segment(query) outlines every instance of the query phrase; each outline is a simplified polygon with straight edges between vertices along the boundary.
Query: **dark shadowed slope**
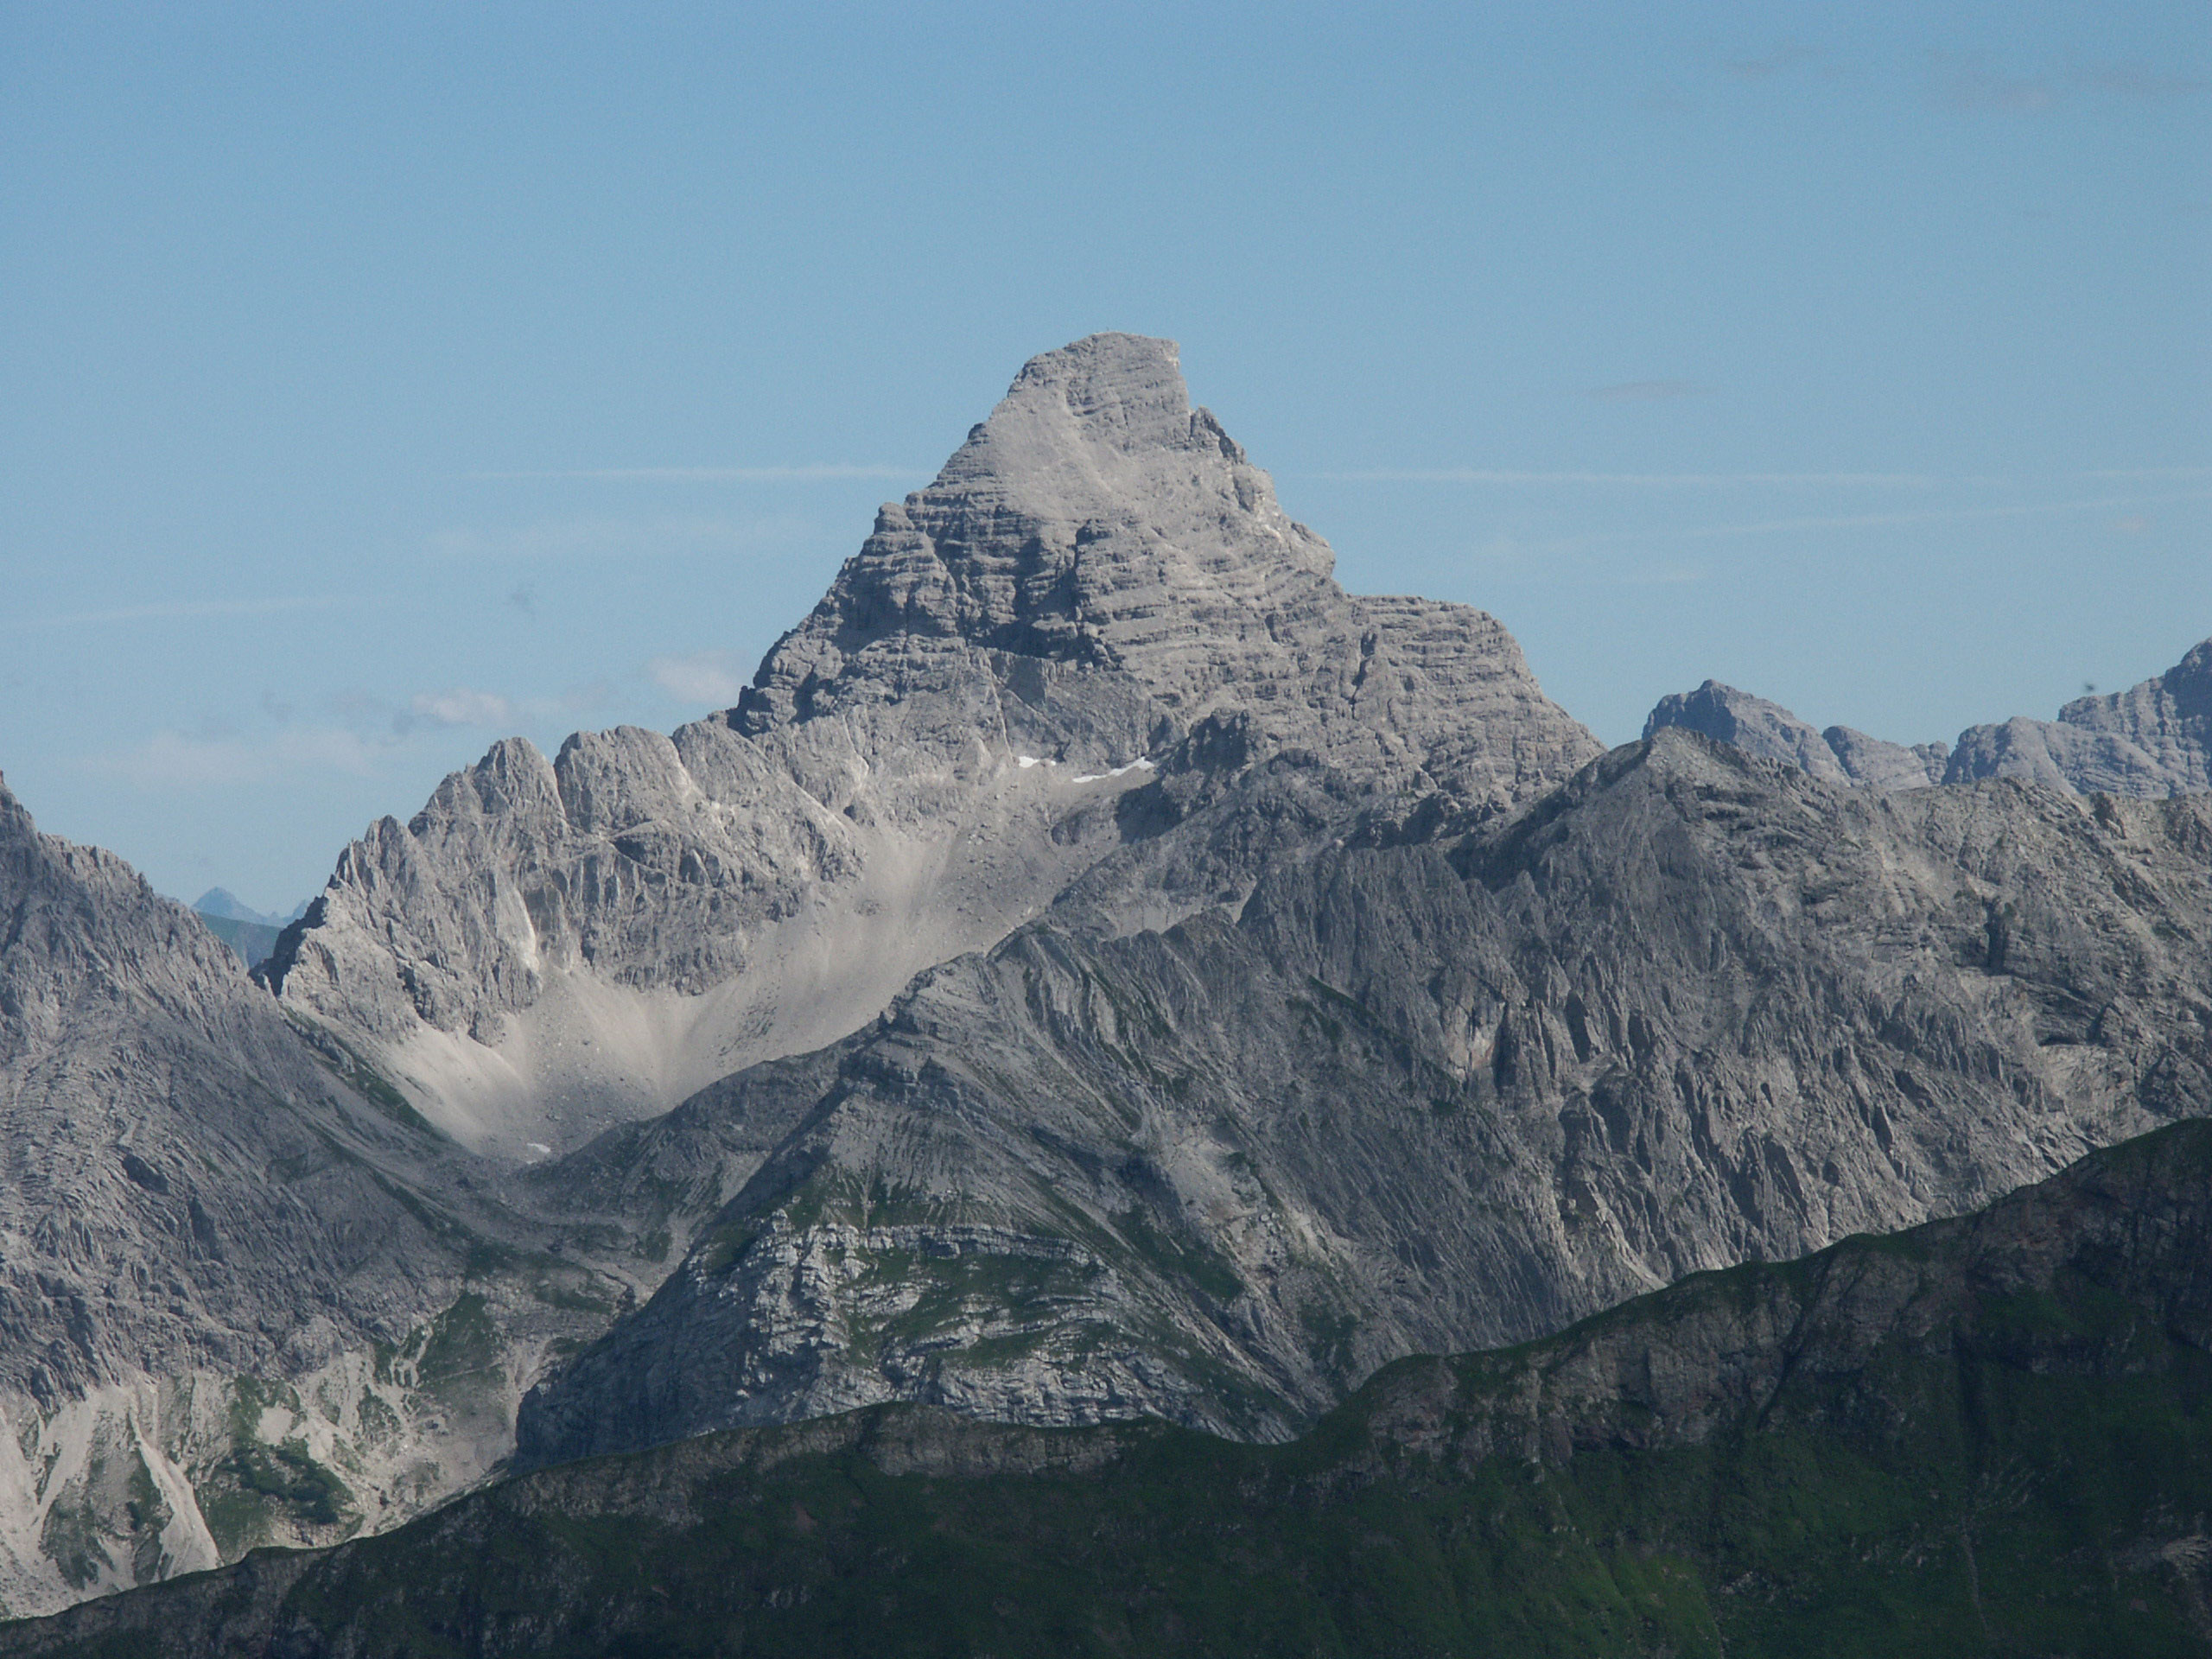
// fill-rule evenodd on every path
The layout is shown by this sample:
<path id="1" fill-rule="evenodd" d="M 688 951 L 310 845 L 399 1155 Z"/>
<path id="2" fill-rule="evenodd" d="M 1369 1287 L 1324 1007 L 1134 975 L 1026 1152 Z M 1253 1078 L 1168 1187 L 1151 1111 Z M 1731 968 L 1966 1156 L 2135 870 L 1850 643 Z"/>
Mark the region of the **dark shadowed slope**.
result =
<path id="1" fill-rule="evenodd" d="M 1281 1436 L 1392 1357 L 1536 1335 L 1695 1269 L 1796 1255 L 1845 1235 L 1967 1210 L 2102 1145 L 2212 1104 L 2212 798 L 2094 804 L 2005 784 L 1893 794 L 1836 787 L 1674 730 L 1611 755 L 1503 827 L 1421 808 L 1334 845 L 1276 859 L 1244 903 L 1152 935 L 1100 939 L 1045 921 L 926 976 L 873 1029 L 796 1070 L 750 1072 L 681 1113 L 685 1138 L 652 1141 L 659 1181 L 736 1194 L 651 1302 L 524 1402 L 521 1455 L 542 1461 L 899 1398 L 1043 1423 L 1151 1414 L 1237 1434 Z M 546 1176 L 582 1188 L 639 1149 L 597 1147 Z"/>
<path id="2" fill-rule="evenodd" d="M 900 1406 L 546 1471 L 478 1494 L 396 1533 L 317 1554 L 276 1555 L 0 1631 L 0 1652 L 25 1656 L 453 1656 L 1062 1654 L 1747 1656 L 2197 1655 L 2206 1646 L 2212 1560 L 2212 1126 L 2190 1122 L 2109 1150 L 1968 1218 L 1844 1243 L 1805 1261 L 1700 1276 L 1523 1348 L 1393 1366 L 1294 1445 L 1243 1446 L 1154 1424 L 1054 1432 L 972 1423 Z"/>

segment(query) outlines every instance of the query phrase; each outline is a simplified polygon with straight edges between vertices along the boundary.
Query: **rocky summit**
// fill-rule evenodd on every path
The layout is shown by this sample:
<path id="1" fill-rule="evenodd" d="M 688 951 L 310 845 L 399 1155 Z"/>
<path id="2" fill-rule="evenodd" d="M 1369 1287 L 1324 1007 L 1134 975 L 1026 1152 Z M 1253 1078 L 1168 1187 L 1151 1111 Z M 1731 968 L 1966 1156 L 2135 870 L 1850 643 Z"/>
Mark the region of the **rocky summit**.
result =
<path id="1" fill-rule="evenodd" d="M 251 978 L 201 923 L 106 855 L 47 838 L 0 792 L 0 1088 L 11 1176 L 0 1203 L 0 1597 L 19 1615 L 280 1544 L 317 1546 L 391 1528 L 500 1472 L 861 1409 L 926 1406 L 1042 1432 L 1154 1418 L 1243 1442 L 1287 1441 L 1405 1356 L 1526 1342 L 1704 1270 L 1778 1260 L 1980 1207 L 2122 1138 L 2212 1113 L 2212 808 L 2204 771 L 2206 650 L 2135 692 L 2071 705 L 2042 734 L 1907 749 L 1710 683 L 1661 704 L 1643 741 L 1610 753 L 1543 696 L 1500 624 L 1465 607 L 1346 594 L 1324 541 L 1282 512 L 1266 475 L 1187 393 L 1169 342 L 1104 334 L 1034 359 L 927 488 L 887 506 L 816 609 L 771 649 L 737 706 L 673 731 L 577 734 L 550 758 L 516 738 L 445 780 L 414 817 L 373 824 Z"/>
<path id="2" fill-rule="evenodd" d="M 2080 697 L 2062 709 L 2056 722 L 2020 717 L 1967 728 L 1952 747 L 1938 742 L 1902 747 L 1838 725 L 1821 732 L 1777 704 L 1709 679 L 1694 691 L 1662 697 L 1647 719 L 1645 737 L 1667 726 L 1686 728 L 1825 779 L 1877 787 L 1910 788 L 1933 783 L 1965 784 L 1987 779 L 2014 779 L 2064 792 L 2144 797 L 2173 796 L 2212 791 L 2212 639 L 2193 647 L 2175 667 L 2122 693 Z"/>
<path id="3" fill-rule="evenodd" d="M 550 763 L 518 739 L 447 781 L 410 823 L 385 819 L 346 852 L 328 887 L 262 970 L 283 1004 L 358 1046 L 439 1127 L 474 1148 L 512 1158 L 570 1149 L 612 1123 L 658 1113 L 747 1062 L 811 1050 L 871 1020 L 917 971 L 995 942 L 1141 836 L 1142 810 L 1121 800 L 1159 776 L 1189 777 L 1200 792 L 1276 755 L 1306 757 L 1343 798 L 1418 791 L 1500 811 L 1561 780 L 1600 746 L 1541 694 L 1509 634 L 1491 617 L 1457 605 L 1349 596 L 1332 581 L 1327 544 L 1281 512 L 1267 476 L 1186 393 L 1172 342 L 1106 334 L 1035 359 L 928 488 L 890 506 L 814 613 L 771 651 L 737 708 L 665 736 L 632 729 L 572 738 Z M 1253 861 L 1225 851 L 1205 880 L 1181 885 L 1124 855 L 1113 903 L 1125 925 L 1162 925 L 1250 886 Z"/>

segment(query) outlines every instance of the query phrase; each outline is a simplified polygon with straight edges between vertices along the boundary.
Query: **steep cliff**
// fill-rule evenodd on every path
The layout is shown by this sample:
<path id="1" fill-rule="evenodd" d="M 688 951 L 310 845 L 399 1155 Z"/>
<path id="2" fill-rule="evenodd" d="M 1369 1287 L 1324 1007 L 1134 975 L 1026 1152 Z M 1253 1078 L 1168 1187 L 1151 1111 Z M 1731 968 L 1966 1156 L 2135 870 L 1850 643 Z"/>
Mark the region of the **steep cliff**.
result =
<path id="1" fill-rule="evenodd" d="M 328 888 L 263 969 L 281 999 L 340 1028 L 439 1127 L 474 1148 L 512 1158 L 573 1147 L 613 1122 L 658 1114 L 745 1063 L 809 1051 L 866 1024 L 919 970 L 1000 939 L 1130 838 L 1115 798 L 1164 767 L 1211 778 L 1291 750 L 1318 759 L 1345 793 L 1442 789 L 1456 801 L 1501 811 L 1560 779 L 1599 749 L 1586 730 L 1542 697 L 1505 630 L 1480 612 L 1420 600 L 1353 598 L 1333 582 L 1327 544 L 1281 512 L 1267 477 L 1186 394 L 1172 342 L 1105 334 L 1034 359 L 929 488 L 889 506 L 814 613 L 771 651 L 737 709 L 664 736 L 631 729 L 571 738 L 551 763 L 517 740 L 446 782 L 410 823 L 385 819 L 344 854 Z M 1194 891 L 1168 891 L 1128 860 L 1119 925 L 1166 925 L 1255 874 L 1241 865 Z"/>
<path id="2" fill-rule="evenodd" d="M 1970 1209 L 2103 1144 L 2212 1103 L 2212 798 L 2091 804 L 2004 783 L 1897 794 L 1837 787 L 1674 729 L 1594 763 L 1522 815 L 1500 823 L 1423 804 L 1333 844 L 1276 859 L 1240 907 L 1119 939 L 1043 921 L 925 976 L 875 1027 L 793 1071 L 748 1073 L 685 1109 L 688 1154 L 659 1140 L 662 1179 L 734 1195 L 651 1301 L 524 1402 L 521 1455 L 539 1462 L 900 1398 L 1044 1423 L 1151 1414 L 1236 1434 L 1281 1437 L 1394 1357 L 1533 1337 L 1694 1270 L 1799 1254 L 1843 1235 Z M 547 1189 L 583 1192 L 639 1150 L 625 1141 L 545 1172 Z M 1296 801 L 1294 768 L 1278 764 L 1272 797 L 1249 783 L 1254 812 Z M 715 1139 L 707 1124 L 743 1112 L 743 1132 Z"/>
<path id="3" fill-rule="evenodd" d="M 553 1338 L 598 1329 L 626 1287 L 543 1254 L 558 1233 L 486 1200 L 438 1136 L 326 1032 L 296 1027 L 191 912 L 158 896 L 118 858 L 43 835 L 3 783 L 0 789 L 0 1603 L 19 1613 L 227 1559 L 261 1541 L 322 1541 L 411 1514 L 481 1475 L 509 1446 L 514 1404 Z M 532 1293 L 597 1300 L 598 1315 L 582 1319 Z"/>

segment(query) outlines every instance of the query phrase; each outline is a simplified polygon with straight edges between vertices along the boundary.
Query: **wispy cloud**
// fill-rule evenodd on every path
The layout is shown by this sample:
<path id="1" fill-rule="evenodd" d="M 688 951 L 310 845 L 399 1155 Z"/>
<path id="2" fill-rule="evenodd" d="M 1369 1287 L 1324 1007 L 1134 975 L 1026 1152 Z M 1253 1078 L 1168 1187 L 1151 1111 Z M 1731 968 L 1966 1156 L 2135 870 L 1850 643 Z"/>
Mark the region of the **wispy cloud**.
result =
<path id="1" fill-rule="evenodd" d="M 601 681 L 569 689 L 556 696 L 515 697 L 466 685 L 414 694 L 404 710 L 396 713 L 391 724 L 397 734 L 404 735 L 421 723 L 441 728 L 471 727 L 512 730 L 518 726 L 549 721 L 560 722 L 577 718 L 604 704 L 612 695 L 612 687 Z"/>
<path id="2" fill-rule="evenodd" d="M 1431 469 L 1377 469 L 1308 474 L 1332 482 L 1408 482 L 1515 486 L 1590 486 L 1632 488 L 1690 489 L 1768 486 L 1936 488 L 1957 485 L 1993 485 L 2005 480 L 1983 477 L 1949 477 L 1923 474 L 1753 472 L 1722 474 L 1618 474 L 1592 471 L 1544 471 L 1461 467 Z"/>
<path id="3" fill-rule="evenodd" d="M 646 520 L 596 518 L 546 521 L 530 525 L 489 529 L 453 528 L 430 537 L 431 551 L 445 557 L 539 560 L 678 556 L 715 551 L 740 551 L 785 543 L 814 530 L 811 522 L 789 514 L 746 520 L 712 517 L 663 518 Z"/>
<path id="4" fill-rule="evenodd" d="M 341 727 L 289 727 L 256 737 L 193 735 L 163 729 L 130 748 L 89 758 L 84 764 L 88 771 L 118 778 L 143 791 L 165 791 L 253 784 L 304 771 L 336 772 L 359 777 L 373 773 L 381 744 Z"/>
<path id="5" fill-rule="evenodd" d="M 1750 80 L 1769 79 L 1795 69 L 1817 67 L 1825 63 L 1827 55 L 1819 48 L 1797 41 L 1784 41 L 1755 57 L 1730 60 L 1722 64 L 1726 72 L 1737 79 Z"/>
<path id="6" fill-rule="evenodd" d="M 253 617 L 302 611 L 329 609 L 360 602 L 349 595 L 318 595 L 219 600 L 157 601 L 18 619 L 2 626 L 20 629 L 105 625 L 145 621 L 171 621 L 227 617 Z"/>
<path id="7" fill-rule="evenodd" d="M 1363 469 L 1294 474 L 1331 482 L 1401 483 L 1547 487 L 1590 486 L 1613 489 L 1702 490 L 1776 487 L 1894 489 L 1930 491 L 1956 488 L 1995 489 L 2018 487 L 2022 480 L 2000 475 L 1870 472 L 1761 472 L 1661 474 L 1469 467 Z M 2088 469 L 2066 475 L 2082 483 L 2177 482 L 2212 480 L 2212 467 Z"/>
<path id="8" fill-rule="evenodd" d="M 2134 60 L 2094 61 L 2077 60 L 2027 73 L 2008 70 L 1986 54 L 1931 54 L 1942 99 L 1956 108 L 2029 114 L 2052 111 L 2082 93 L 2141 101 L 2164 101 L 2203 92 L 2209 83 L 2203 78 Z"/>
<path id="9" fill-rule="evenodd" d="M 410 709 L 414 715 L 440 726 L 482 726 L 505 727 L 515 722 L 515 704 L 504 696 L 472 688 L 461 687 L 435 693 L 417 693 L 410 699 Z"/>
<path id="10" fill-rule="evenodd" d="M 1569 539 L 1557 545 L 1580 547 L 1608 543 L 1726 538 L 1799 531 L 1888 527 L 1913 524 L 2064 515 L 2128 508 L 2158 503 L 2212 499 L 2212 492 L 2188 492 L 2147 497 L 2137 496 L 1832 515 L 1810 515 L 1678 528 L 1615 532 Z"/>
<path id="11" fill-rule="evenodd" d="M 1639 403 L 1667 401 L 1713 395 L 1713 388 L 1688 381 L 1675 379 L 1652 379 L 1625 382 L 1587 390 L 1584 395 L 1600 401 Z"/>
<path id="12" fill-rule="evenodd" d="M 2162 71 L 2135 60 L 2076 66 L 2071 72 L 2071 79 L 2085 88 L 2124 97 L 2157 100 L 2187 96 L 2204 90 L 2208 84 L 2204 78 Z"/>
<path id="13" fill-rule="evenodd" d="M 907 480 L 935 475 L 931 467 L 839 463 L 817 463 L 803 465 L 738 467 L 651 467 L 470 472 L 463 476 L 474 480 L 575 480 L 652 483 L 804 482 L 858 480 Z"/>
<path id="14" fill-rule="evenodd" d="M 684 656 L 654 657 L 646 665 L 647 675 L 664 691 L 681 702 L 727 708 L 735 703 L 747 681 L 734 659 L 727 652 L 708 651 Z"/>

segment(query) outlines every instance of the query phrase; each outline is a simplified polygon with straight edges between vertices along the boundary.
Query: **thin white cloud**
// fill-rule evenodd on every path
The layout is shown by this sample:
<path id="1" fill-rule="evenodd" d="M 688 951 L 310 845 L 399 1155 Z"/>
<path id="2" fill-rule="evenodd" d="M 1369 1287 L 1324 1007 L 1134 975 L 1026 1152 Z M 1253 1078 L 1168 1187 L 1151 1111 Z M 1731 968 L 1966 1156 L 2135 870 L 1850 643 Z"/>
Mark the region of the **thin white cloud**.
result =
<path id="1" fill-rule="evenodd" d="M 1584 395 L 1603 402 L 1661 402 L 1713 395 L 1713 388 L 1681 379 L 1644 379 L 1588 389 Z"/>
<path id="2" fill-rule="evenodd" d="M 391 724 L 395 733 L 403 736 L 422 723 L 442 728 L 470 727 L 511 730 L 520 725 L 572 720 L 606 702 L 612 689 L 604 680 L 569 689 L 556 696 L 515 697 L 466 685 L 413 695 L 406 709 L 395 715 Z"/>
<path id="3" fill-rule="evenodd" d="M 143 791 L 168 791 L 252 784 L 301 771 L 329 771 L 362 777 L 374 773 L 379 745 L 340 727 L 287 728 L 260 737 L 194 737 L 171 730 L 160 731 L 131 748 L 90 758 L 83 763 L 87 770 L 118 778 Z"/>
<path id="4" fill-rule="evenodd" d="M 672 556 L 719 551 L 737 552 L 786 543 L 815 529 L 811 522 L 790 514 L 742 520 L 710 517 L 666 518 L 646 520 L 596 518 L 548 521 L 529 525 L 493 529 L 448 529 L 429 537 L 430 550 L 447 558 L 548 560 Z"/>
<path id="5" fill-rule="evenodd" d="M 2212 492 L 2199 491 L 2147 496 L 2129 496 L 1967 507 L 1828 515 L 1811 515 L 1680 528 L 1609 532 L 1560 539 L 1542 545 L 1548 551 L 1573 550 L 1600 545 L 1741 537 L 1790 532 L 1878 528 L 1914 524 L 2063 515 L 2133 508 L 2170 502 L 2212 500 Z"/>
<path id="6" fill-rule="evenodd" d="M 932 476 L 935 470 L 928 467 L 836 463 L 819 463 L 803 465 L 740 467 L 653 467 L 470 472 L 463 476 L 474 480 L 576 480 L 662 483 L 768 482 L 802 482 L 868 480 L 906 480 Z"/>
<path id="7" fill-rule="evenodd" d="M 1925 490 L 2013 487 L 2020 480 L 1997 475 L 1950 475 L 1911 473 L 1761 472 L 1696 474 L 1643 474 L 1570 470 L 1551 471 L 1471 467 L 1395 468 L 1318 472 L 1294 475 L 1334 482 L 1446 484 L 1513 486 L 1591 486 L 1672 490 L 1777 486 L 1892 488 Z M 2090 469 L 2066 475 L 2082 482 L 2184 481 L 2212 479 L 2212 467 Z"/>
<path id="8" fill-rule="evenodd" d="M 1944 90 L 1945 102 L 1962 110 L 1990 110 L 2017 113 L 2042 113 L 2057 107 L 2063 98 L 2061 88 L 2047 77 L 2008 75 L 1979 66 L 1957 69 L 1948 77 Z"/>
<path id="9" fill-rule="evenodd" d="M 359 602 L 346 594 L 201 601 L 169 601 L 21 619 L 6 625 L 19 629 L 102 625 L 142 621 L 187 620 L 204 618 L 260 616 L 305 610 L 327 609 Z"/>
<path id="10" fill-rule="evenodd" d="M 1821 66 L 1827 55 L 1819 48 L 1792 41 L 1781 43 L 1757 57 L 1728 60 L 1722 66 L 1728 73 L 1742 80 L 1766 80 L 1800 67 Z"/>
<path id="11" fill-rule="evenodd" d="M 684 656 L 654 657 L 646 665 L 646 673 L 661 690 L 680 702 L 727 708 L 734 704 L 747 681 L 734 659 L 725 652 L 708 651 Z"/>
<path id="12" fill-rule="evenodd" d="M 1930 57 L 1939 74 L 1941 96 L 1955 108 L 2037 115 L 2057 109 L 2081 92 L 2139 100 L 2166 100 L 2196 94 L 2209 85 L 2205 79 L 2134 60 L 2082 61 L 2029 73 L 2010 72 L 1998 67 L 1987 55 L 1936 53 Z"/>
<path id="13" fill-rule="evenodd" d="M 1460 467 L 1430 469 L 1376 469 L 1313 474 L 1308 476 L 1332 481 L 1357 482 L 1409 482 L 1516 486 L 1593 486 L 1672 489 L 1772 486 L 1815 486 L 1934 488 L 1956 485 L 1997 485 L 2006 480 L 1986 477 L 1948 477 L 1920 474 L 1853 473 L 1618 474 L 1589 471 L 1544 471 Z"/>
<path id="14" fill-rule="evenodd" d="M 439 726 L 507 726 L 514 723 L 515 704 L 505 696 L 462 686 L 438 693 L 419 693 L 411 697 L 410 712 Z"/>
<path id="15" fill-rule="evenodd" d="M 2204 90 L 2208 83 L 2202 77 L 2169 73 L 2136 60 L 2076 66 L 2070 77 L 2079 85 L 2098 91 L 2137 99 L 2158 99 L 2185 96 Z"/>

